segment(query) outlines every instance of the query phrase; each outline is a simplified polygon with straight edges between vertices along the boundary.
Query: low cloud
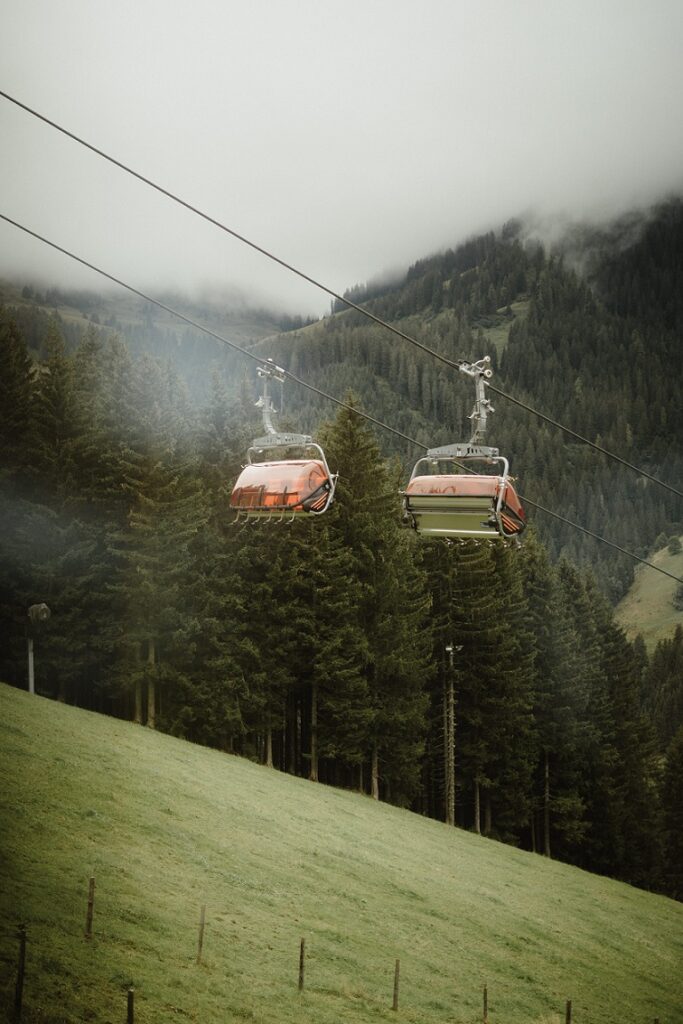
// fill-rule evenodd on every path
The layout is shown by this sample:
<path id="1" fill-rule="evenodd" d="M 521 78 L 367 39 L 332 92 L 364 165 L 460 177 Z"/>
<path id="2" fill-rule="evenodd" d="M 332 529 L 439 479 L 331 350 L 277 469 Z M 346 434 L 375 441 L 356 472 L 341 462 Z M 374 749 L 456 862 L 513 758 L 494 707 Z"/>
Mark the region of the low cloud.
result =
<path id="1" fill-rule="evenodd" d="M 0 47 L 5 90 L 338 292 L 530 211 L 539 225 L 608 219 L 683 189 L 683 70 L 678 47 L 683 34 L 683 8 L 677 1 L 576 3 L 570 9 L 536 2 L 520 6 L 493 0 L 471 6 L 431 0 L 417 8 L 406 0 L 351 1 L 343 11 L 308 0 L 232 5 L 213 0 L 96 6 L 84 0 L 67 4 L 14 5 L 5 17 Z M 197 294 L 204 288 L 246 296 L 246 301 L 309 316 L 329 310 L 329 296 L 126 175 L 0 98 L 2 212 L 142 290 L 179 289 Z M 0 271 L 69 286 L 103 287 L 101 279 L 7 225 L 0 224 Z"/>

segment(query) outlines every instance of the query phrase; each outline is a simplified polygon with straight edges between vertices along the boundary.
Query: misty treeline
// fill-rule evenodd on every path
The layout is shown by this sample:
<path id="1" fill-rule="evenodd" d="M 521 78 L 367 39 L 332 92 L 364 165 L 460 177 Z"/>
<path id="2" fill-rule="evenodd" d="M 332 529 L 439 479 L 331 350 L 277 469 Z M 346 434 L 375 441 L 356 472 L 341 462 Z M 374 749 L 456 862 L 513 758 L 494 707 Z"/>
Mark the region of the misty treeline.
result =
<path id="1" fill-rule="evenodd" d="M 55 323 L 44 341 L 45 359 L 33 361 L 17 324 L 5 312 L 0 319 L 1 461 L 0 612 L 3 641 L 0 679 L 26 688 L 27 607 L 47 602 L 53 615 L 33 636 L 38 693 L 248 757 L 286 772 L 357 790 L 500 840 L 682 897 L 683 637 L 680 631 L 649 658 L 642 643 L 628 643 L 593 578 L 564 559 L 554 562 L 532 530 L 521 552 L 497 546 L 422 544 L 401 522 L 398 488 L 404 474 L 398 462 L 386 462 L 365 423 L 347 409 L 318 431 L 332 468 L 340 472 L 336 501 L 326 516 L 291 524 L 232 525 L 228 496 L 251 436 L 260 431 L 248 391 L 232 402 L 218 376 L 205 406 L 193 406 L 173 369 L 90 332 L 69 353 Z"/>

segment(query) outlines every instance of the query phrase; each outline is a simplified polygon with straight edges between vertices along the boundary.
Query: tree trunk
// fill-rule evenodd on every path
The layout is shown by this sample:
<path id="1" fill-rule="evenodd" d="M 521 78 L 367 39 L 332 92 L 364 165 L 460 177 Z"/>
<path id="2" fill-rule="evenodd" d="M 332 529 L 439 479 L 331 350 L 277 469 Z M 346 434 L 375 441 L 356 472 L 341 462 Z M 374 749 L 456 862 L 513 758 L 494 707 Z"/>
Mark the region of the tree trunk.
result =
<path id="1" fill-rule="evenodd" d="M 544 806 L 543 810 L 544 820 L 544 855 L 551 858 L 550 839 L 550 792 L 549 769 L 549 754 L 547 748 L 544 752 Z"/>
<path id="2" fill-rule="evenodd" d="M 318 684 L 314 681 L 311 685 L 310 728 L 310 765 L 309 780 L 318 782 L 318 780 Z"/>
<path id="3" fill-rule="evenodd" d="M 374 800 L 379 800 L 379 771 L 378 748 L 375 742 L 372 749 L 371 766 L 371 795 Z"/>
<path id="4" fill-rule="evenodd" d="M 362 795 L 365 792 L 364 787 L 364 766 L 362 760 L 359 765 L 359 791 Z"/>
<path id="5" fill-rule="evenodd" d="M 288 774 L 296 775 L 297 733 L 297 711 L 295 698 L 293 694 L 289 694 L 287 699 L 288 705 L 288 721 L 287 768 Z"/>
<path id="6" fill-rule="evenodd" d="M 447 687 L 446 700 L 446 718 L 447 734 L 445 738 L 447 754 L 447 770 L 446 781 L 447 802 L 446 823 L 455 826 L 455 730 L 454 707 L 454 690 L 453 673 L 451 668 Z"/>
<path id="7" fill-rule="evenodd" d="M 484 803 L 484 826 L 483 831 L 484 835 L 489 836 L 492 831 L 492 811 L 490 794 L 486 791 Z"/>
<path id="8" fill-rule="evenodd" d="M 133 720 L 135 724 L 142 724 L 142 684 L 139 675 L 135 682 L 134 703 L 134 718 Z M 139 646 L 137 649 L 136 661 L 139 663 L 141 659 L 141 651 Z"/>
<path id="9" fill-rule="evenodd" d="M 476 834 L 481 835 L 480 796 L 480 788 L 478 779 L 475 779 L 474 786 L 474 830 Z"/>
<path id="10" fill-rule="evenodd" d="M 147 726 L 151 729 L 155 729 L 156 702 L 155 683 L 154 675 L 156 662 L 155 657 L 155 641 L 151 637 L 148 642 L 148 665 L 150 669 L 148 678 L 147 699 Z"/>
<path id="11" fill-rule="evenodd" d="M 531 842 L 532 852 L 537 853 L 536 829 L 536 813 L 532 810 L 530 817 L 530 828 Z"/>
<path id="12" fill-rule="evenodd" d="M 274 768 L 273 761 L 273 740 L 272 727 L 269 722 L 266 729 L 265 756 L 265 765 L 270 768 Z"/>
<path id="13" fill-rule="evenodd" d="M 449 809 L 450 804 L 449 797 L 449 774 L 448 713 L 447 686 L 444 683 L 443 702 L 443 755 L 444 789 L 443 793 L 444 805 L 444 820 L 449 825 Z"/>
<path id="14" fill-rule="evenodd" d="M 31 694 L 35 694 L 34 660 L 34 645 L 33 638 L 29 637 L 28 640 L 28 692 Z"/>

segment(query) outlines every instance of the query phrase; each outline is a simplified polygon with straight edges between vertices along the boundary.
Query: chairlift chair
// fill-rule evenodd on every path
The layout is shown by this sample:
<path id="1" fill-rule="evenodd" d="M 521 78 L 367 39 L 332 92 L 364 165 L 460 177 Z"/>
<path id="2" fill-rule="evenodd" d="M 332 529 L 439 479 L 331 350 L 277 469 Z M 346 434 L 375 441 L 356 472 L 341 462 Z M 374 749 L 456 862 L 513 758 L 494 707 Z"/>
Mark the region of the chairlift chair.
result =
<path id="1" fill-rule="evenodd" d="M 493 541 L 517 540 L 526 525 L 525 514 L 510 477 L 508 460 L 499 454 L 498 449 L 481 445 L 488 415 L 493 409 L 484 395 L 485 381 L 491 377 L 490 358 L 486 357 L 473 364 L 459 363 L 461 371 L 474 378 L 477 395 L 475 407 L 470 418 L 474 420 L 475 430 L 469 442 L 432 449 L 417 461 L 403 495 L 405 518 L 421 537 L 464 541 L 469 539 Z M 477 473 L 468 469 L 473 464 L 501 467 L 497 475 Z M 447 471 L 453 466 L 461 472 Z"/>
<path id="2" fill-rule="evenodd" d="M 277 432 L 272 423 L 271 414 L 274 410 L 268 396 L 268 381 L 272 378 L 283 382 L 286 372 L 269 361 L 256 372 L 264 379 L 263 394 L 257 403 L 262 410 L 266 435 L 254 440 L 247 454 L 248 462 L 243 468 L 234 486 L 230 501 L 231 508 L 237 512 L 237 519 L 269 519 L 293 521 L 297 517 L 308 515 L 320 515 L 327 511 L 334 497 L 337 475 L 330 472 L 323 450 L 310 436 Z M 299 457 L 291 458 L 291 452 L 297 452 Z M 264 460 L 264 454 L 271 457 Z"/>

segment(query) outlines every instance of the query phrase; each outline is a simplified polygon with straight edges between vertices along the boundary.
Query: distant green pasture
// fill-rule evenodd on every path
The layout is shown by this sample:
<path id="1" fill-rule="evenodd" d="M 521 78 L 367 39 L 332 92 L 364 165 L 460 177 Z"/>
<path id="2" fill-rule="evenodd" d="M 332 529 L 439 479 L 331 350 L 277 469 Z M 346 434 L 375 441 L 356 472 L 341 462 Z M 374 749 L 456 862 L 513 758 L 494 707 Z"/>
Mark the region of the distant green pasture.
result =
<path id="1" fill-rule="evenodd" d="M 645 566 L 639 566 L 636 570 L 634 582 L 628 592 L 616 608 L 615 615 L 617 621 L 631 638 L 641 633 L 648 648 L 652 649 L 658 641 L 672 636 L 678 624 L 683 625 L 683 611 L 674 608 L 672 600 L 678 585 L 674 580 Z M 665 547 L 647 559 L 676 577 L 683 578 L 683 552 L 672 556 Z"/>
<path id="2" fill-rule="evenodd" d="M 512 303 L 510 307 L 513 315 L 511 319 L 506 314 L 506 307 L 497 311 L 496 323 L 488 327 L 482 327 L 484 335 L 495 347 L 499 357 L 507 344 L 511 326 L 515 319 L 523 319 L 527 316 L 530 303 L 528 299 L 523 299 Z"/>

